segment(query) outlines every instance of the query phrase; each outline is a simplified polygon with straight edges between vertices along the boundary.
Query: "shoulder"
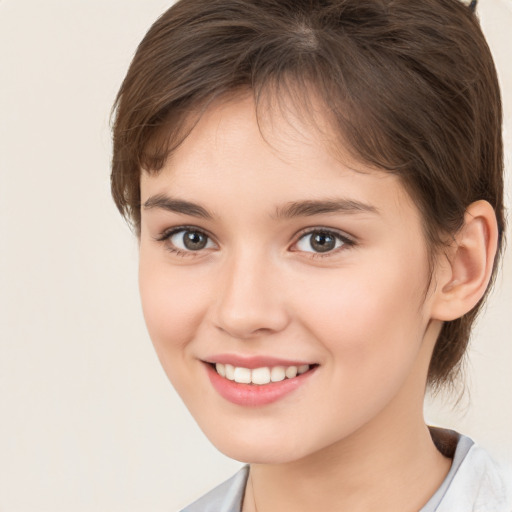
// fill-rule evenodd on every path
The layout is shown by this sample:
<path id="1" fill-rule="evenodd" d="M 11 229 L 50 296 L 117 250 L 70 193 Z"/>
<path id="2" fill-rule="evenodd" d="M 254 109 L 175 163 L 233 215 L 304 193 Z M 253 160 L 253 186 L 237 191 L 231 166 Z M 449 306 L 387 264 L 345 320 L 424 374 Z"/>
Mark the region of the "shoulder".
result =
<path id="1" fill-rule="evenodd" d="M 181 512 L 241 512 L 241 508 L 247 480 L 249 472 L 249 466 L 245 465 L 235 475 L 212 490 L 182 510 Z"/>
<path id="2" fill-rule="evenodd" d="M 472 444 L 456 472 L 436 512 L 512 512 L 512 468 L 499 464 L 481 447 L 476 444 Z"/>

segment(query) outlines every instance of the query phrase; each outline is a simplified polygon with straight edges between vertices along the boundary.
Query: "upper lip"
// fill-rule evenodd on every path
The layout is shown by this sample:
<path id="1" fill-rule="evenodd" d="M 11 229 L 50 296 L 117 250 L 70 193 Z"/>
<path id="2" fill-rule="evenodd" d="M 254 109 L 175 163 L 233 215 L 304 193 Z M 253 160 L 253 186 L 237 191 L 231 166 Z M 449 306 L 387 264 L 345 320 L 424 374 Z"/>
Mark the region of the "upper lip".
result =
<path id="1" fill-rule="evenodd" d="M 286 366 L 299 366 L 307 364 L 312 365 L 313 363 L 307 361 L 303 361 L 280 358 L 271 356 L 261 355 L 248 356 L 233 354 L 220 354 L 216 355 L 213 355 L 203 360 L 209 363 L 214 363 L 229 364 L 236 367 L 241 367 L 251 369 L 265 367 Z"/>

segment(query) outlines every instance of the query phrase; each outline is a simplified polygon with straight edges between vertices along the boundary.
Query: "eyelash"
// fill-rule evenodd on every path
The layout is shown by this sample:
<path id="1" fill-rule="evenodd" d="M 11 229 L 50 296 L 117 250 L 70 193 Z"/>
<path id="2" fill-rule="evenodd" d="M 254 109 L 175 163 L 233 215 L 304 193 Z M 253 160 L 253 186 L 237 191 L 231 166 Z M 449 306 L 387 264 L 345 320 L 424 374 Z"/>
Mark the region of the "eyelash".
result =
<path id="1" fill-rule="evenodd" d="M 203 230 L 193 226 L 188 226 L 179 226 L 165 231 L 155 238 L 156 242 L 160 242 L 165 244 L 165 248 L 170 252 L 178 256 L 183 257 L 195 257 L 200 256 L 201 250 L 195 251 L 185 251 L 178 248 L 166 242 L 168 242 L 172 236 L 180 232 L 187 232 L 187 231 L 201 234 L 211 240 L 213 238 Z"/>
<path id="2" fill-rule="evenodd" d="M 318 252 L 301 251 L 307 253 L 307 257 L 315 259 L 322 258 L 327 258 L 346 250 L 356 245 L 356 241 L 346 234 L 330 228 L 325 228 L 321 227 L 307 228 L 299 233 L 296 240 L 293 245 L 296 245 L 306 236 L 320 233 L 326 235 L 334 237 L 337 241 L 341 241 L 342 243 L 341 247 L 335 248 L 324 253 Z M 296 252 L 301 252 L 299 251 L 293 251 Z"/>
<path id="3" fill-rule="evenodd" d="M 356 245 L 356 241 L 352 238 L 345 234 L 332 229 L 332 228 L 315 227 L 305 229 L 296 236 L 296 240 L 293 245 L 297 245 L 302 238 L 317 233 L 333 236 L 337 240 L 342 242 L 342 246 L 323 253 L 310 251 L 301 251 L 307 254 L 309 258 L 325 258 L 344 250 L 346 250 Z M 164 243 L 167 250 L 176 255 L 182 257 L 198 257 L 202 251 L 200 250 L 195 251 L 191 250 L 187 251 L 182 250 L 166 242 L 168 242 L 172 236 L 180 232 L 186 232 L 188 231 L 200 234 L 212 240 L 211 236 L 203 230 L 193 226 L 179 226 L 165 231 L 154 239 L 158 242 Z M 292 251 L 295 252 L 302 252 L 300 251 Z"/>

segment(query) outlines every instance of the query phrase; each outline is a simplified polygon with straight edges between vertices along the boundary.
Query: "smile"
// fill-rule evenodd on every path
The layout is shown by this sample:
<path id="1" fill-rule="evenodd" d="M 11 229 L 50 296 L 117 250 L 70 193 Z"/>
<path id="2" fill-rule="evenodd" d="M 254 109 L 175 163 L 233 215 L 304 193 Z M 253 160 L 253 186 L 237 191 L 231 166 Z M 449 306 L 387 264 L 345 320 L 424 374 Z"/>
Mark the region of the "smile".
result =
<path id="1" fill-rule="evenodd" d="M 254 361 L 243 367 L 225 362 L 209 363 L 204 364 L 210 381 L 214 389 L 226 400 L 239 406 L 263 406 L 281 399 L 304 385 L 316 372 L 319 364 L 301 364 L 291 365 L 279 364 L 264 366 L 256 365 Z"/>
<path id="2" fill-rule="evenodd" d="M 232 381 L 243 384 L 265 385 L 274 382 L 279 382 L 287 379 L 291 379 L 310 370 L 310 365 L 306 364 L 298 366 L 286 366 L 263 367 L 252 369 L 236 366 L 229 364 L 215 363 L 215 370 L 220 376 Z"/>

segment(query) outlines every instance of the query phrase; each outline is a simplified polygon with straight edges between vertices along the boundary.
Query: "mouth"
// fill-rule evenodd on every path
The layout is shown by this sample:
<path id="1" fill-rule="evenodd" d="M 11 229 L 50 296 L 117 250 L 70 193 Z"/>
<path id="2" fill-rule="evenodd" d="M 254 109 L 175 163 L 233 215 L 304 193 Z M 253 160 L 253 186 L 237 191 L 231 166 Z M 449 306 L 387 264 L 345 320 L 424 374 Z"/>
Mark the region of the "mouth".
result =
<path id="1" fill-rule="evenodd" d="M 240 360 L 236 366 L 227 362 L 203 362 L 213 388 L 226 400 L 238 406 L 265 406 L 282 399 L 288 395 L 305 386 L 307 382 L 313 380 L 313 375 L 317 373 L 318 364 L 283 364 L 283 361 L 278 361 L 282 364 L 273 363 L 268 366 L 262 366 L 262 362 L 254 359 L 250 362 Z M 240 365 L 245 362 L 245 366 Z"/>
<path id="2" fill-rule="evenodd" d="M 316 364 L 308 364 L 284 366 L 283 365 L 269 366 L 264 366 L 256 368 L 248 368 L 241 366 L 235 366 L 230 364 L 218 363 L 207 363 L 212 367 L 219 376 L 228 380 L 241 384 L 246 384 L 258 386 L 262 386 L 287 380 L 292 379 L 311 371 L 319 365 Z"/>

